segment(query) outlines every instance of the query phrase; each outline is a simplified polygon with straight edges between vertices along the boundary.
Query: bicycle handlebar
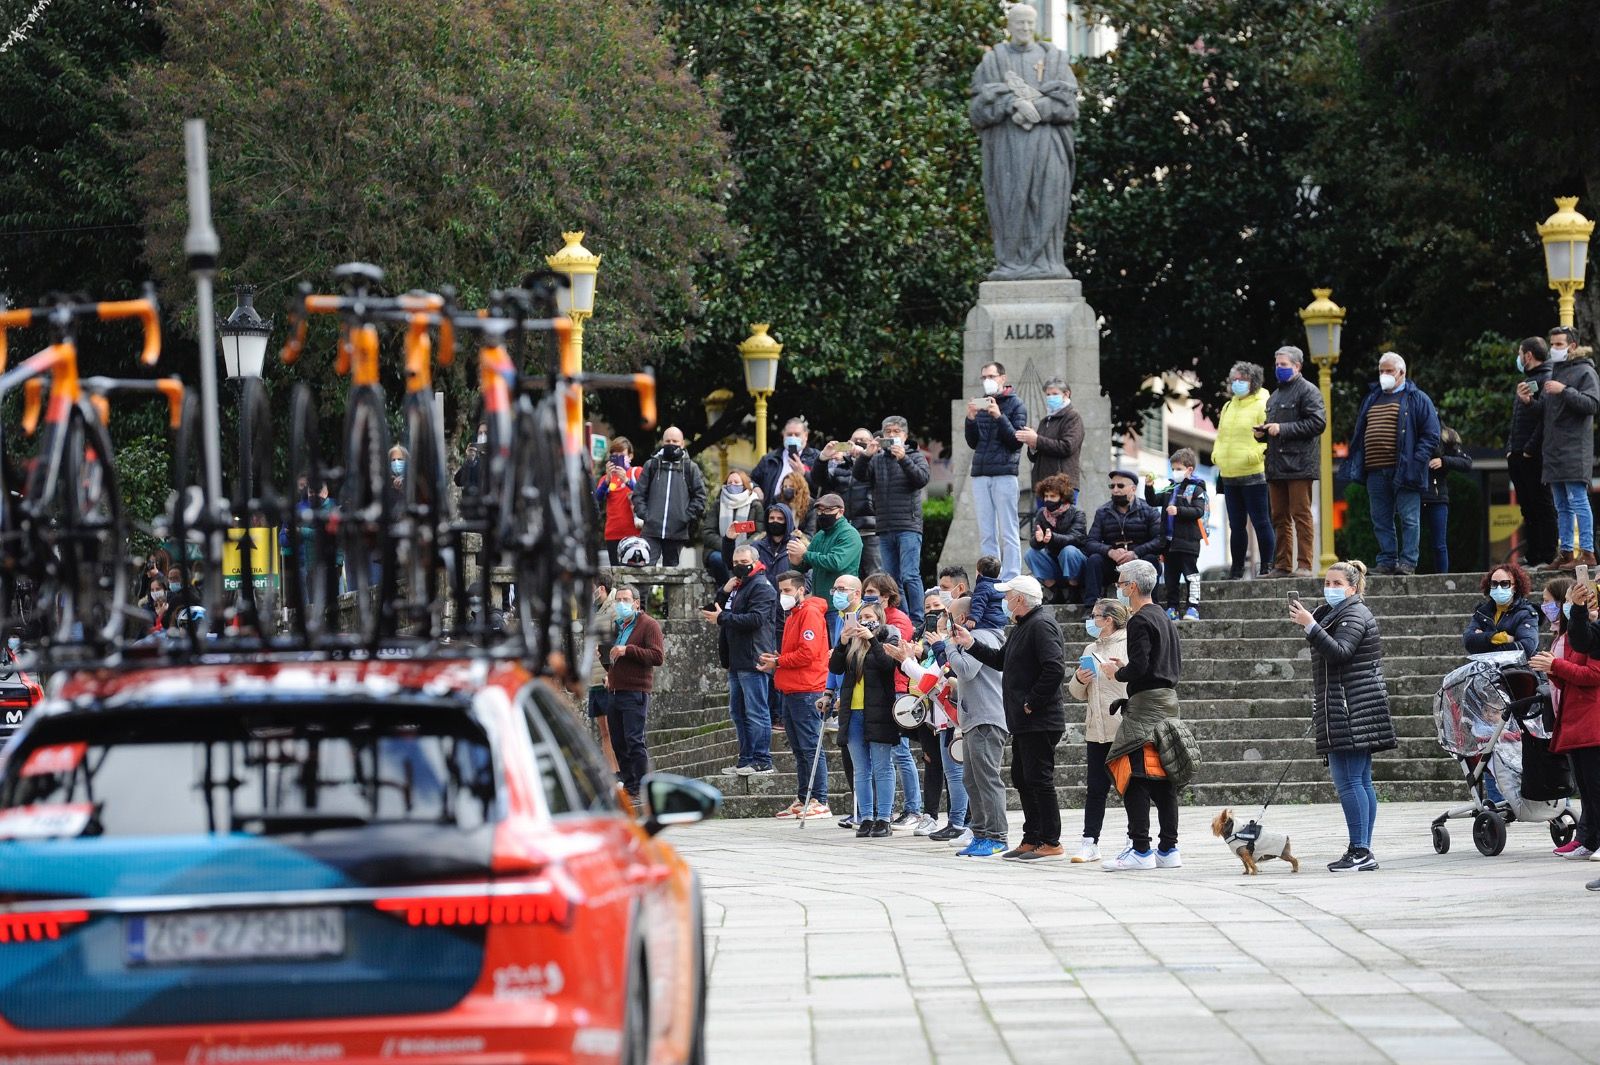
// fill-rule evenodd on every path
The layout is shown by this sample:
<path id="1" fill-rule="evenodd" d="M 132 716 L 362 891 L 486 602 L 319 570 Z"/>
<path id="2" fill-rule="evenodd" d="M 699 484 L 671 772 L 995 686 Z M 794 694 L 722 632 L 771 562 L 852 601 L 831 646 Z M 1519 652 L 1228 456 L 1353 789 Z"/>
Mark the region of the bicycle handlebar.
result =
<path id="1" fill-rule="evenodd" d="M 153 285 L 146 283 L 142 298 L 129 300 L 79 303 L 65 300 L 34 308 L 22 308 L 0 311 L 0 372 L 4 372 L 7 362 L 6 331 L 13 328 L 23 328 L 39 322 L 48 323 L 55 329 L 57 342 L 73 340 L 73 324 L 79 320 L 92 319 L 108 321 L 138 317 L 143 326 L 144 342 L 139 359 L 146 365 L 154 365 L 159 359 L 161 348 L 159 306 Z"/>
<path id="2" fill-rule="evenodd" d="M 96 397 L 119 393 L 147 393 L 160 395 L 166 399 L 169 410 L 169 427 L 175 429 L 181 425 L 183 403 L 186 393 L 185 385 L 177 376 L 151 380 L 117 379 L 98 376 L 82 380 L 81 387 Z"/>

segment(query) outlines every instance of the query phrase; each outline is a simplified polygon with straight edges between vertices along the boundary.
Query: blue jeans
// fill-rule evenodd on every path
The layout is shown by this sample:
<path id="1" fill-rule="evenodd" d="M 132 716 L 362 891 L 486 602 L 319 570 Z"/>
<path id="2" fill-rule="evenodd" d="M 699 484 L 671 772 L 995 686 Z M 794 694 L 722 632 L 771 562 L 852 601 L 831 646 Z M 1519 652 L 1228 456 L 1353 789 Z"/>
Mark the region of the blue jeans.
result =
<path id="1" fill-rule="evenodd" d="M 1418 489 L 1402 487 L 1397 483 L 1397 470 L 1391 468 L 1366 470 L 1366 481 L 1374 530 L 1379 546 L 1377 567 L 1394 566 L 1415 570 L 1419 558 L 1421 497 Z"/>
<path id="2" fill-rule="evenodd" d="M 1018 508 L 1019 488 L 1018 478 L 1015 474 L 1003 476 L 974 476 L 970 478 L 980 535 L 981 554 L 997 556 L 1001 559 L 1000 580 L 1007 581 L 1021 573 L 1021 555 Z"/>
<path id="3" fill-rule="evenodd" d="M 1449 573 L 1448 528 L 1449 505 L 1445 502 L 1421 503 L 1421 515 L 1422 523 L 1427 529 L 1430 543 L 1435 555 L 1435 573 Z"/>
<path id="4" fill-rule="evenodd" d="M 879 531 L 877 535 L 882 567 L 899 585 L 903 608 L 916 626 L 922 624 L 924 591 L 920 570 L 923 536 L 922 532 L 889 532 Z"/>
<path id="5" fill-rule="evenodd" d="M 1336 787 L 1347 824 L 1350 843 L 1356 847 L 1370 849 L 1377 808 L 1377 798 L 1372 779 L 1372 756 L 1370 751 L 1329 751 L 1328 758 L 1330 775 Z"/>
<path id="6" fill-rule="evenodd" d="M 865 711 L 854 711 L 851 716 L 847 742 L 851 753 L 854 771 L 854 788 L 856 815 L 863 820 L 888 820 L 891 813 L 894 790 L 894 770 L 891 753 L 895 749 L 894 745 L 868 742 L 865 738 Z"/>
<path id="7" fill-rule="evenodd" d="M 940 750 L 945 786 L 948 797 L 949 824 L 963 829 L 969 825 L 969 802 L 964 780 L 964 765 L 951 757 L 951 744 L 955 735 L 955 729 L 948 729 L 940 733 Z"/>
<path id="8" fill-rule="evenodd" d="M 898 742 L 892 746 L 892 764 L 901 789 L 905 795 L 904 812 L 919 815 L 923 813 L 923 808 L 920 784 L 915 762 L 908 738 L 903 735 Z"/>
<path id="9" fill-rule="evenodd" d="M 805 776 L 816 758 L 816 772 L 810 791 L 811 797 L 826 807 L 828 769 L 825 757 L 815 757 L 820 742 L 823 720 L 816 708 L 816 701 L 825 693 L 819 692 L 780 694 L 780 713 L 788 743 L 797 763 L 797 799 L 805 800 L 807 789 Z"/>
<path id="10" fill-rule="evenodd" d="M 731 573 L 726 563 L 723 552 L 718 549 L 707 552 L 704 563 L 705 569 L 715 583 L 719 588 L 727 583 L 731 577 Z"/>
<path id="11" fill-rule="evenodd" d="M 1055 552 L 1039 547 L 1033 547 L 1025 554 L 1029 572 L 1043 584 L 1064 580 L 1075 581 L 1079 579 L 1086 561 L 1084 553 L 1078 547 L 1067 545 Z"/>
<path id="12" fill-rule="evenodd" d="M 1563 554 L 1570 554 L 1574 546 L 1574 516 L 1578 523 L 1577 544 L 1582 550 L 1593 552 L 1594 548 L 1593 515 L 1588 495 L 1588 485 L 1582 481 L 1558 481 L 1550 484 L 1557 515 L 1557 530 L 1560 547 Z"/>
<path id="13" fill-rule="evenodd" d="M 769 681 L 767 674 L 757 671 L 729 671 L 730 716 L 734 724 L 739 745 L 738 765 L 765 769 L 772 765 L 770 746 L 771 732 L 771 720 L 768 701 Z"/>
<path id="14" fill-rule="evenodd" d="M 1260 568 L 1264 571 L 1270 567 L 1275 556 L 1276 541 L 1271 522 L 1270 505 L 1270 489 L 1264 480 L 1260 483 L 1244 484 L 1228 483 L 1222 486 L 1230 532 L 1231 571 L 1235 576 L 1243 575 L 1247 563 L 1248 535 L 1246 517 L 1255 531 L 1259 552 Z"/>

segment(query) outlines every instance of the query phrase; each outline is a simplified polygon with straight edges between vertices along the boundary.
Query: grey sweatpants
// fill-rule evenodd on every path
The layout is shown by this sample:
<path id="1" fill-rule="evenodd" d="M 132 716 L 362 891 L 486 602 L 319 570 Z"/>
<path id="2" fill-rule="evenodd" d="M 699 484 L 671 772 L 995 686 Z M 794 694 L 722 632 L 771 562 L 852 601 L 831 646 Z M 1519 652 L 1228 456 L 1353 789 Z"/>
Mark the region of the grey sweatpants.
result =
<path id="1" fill-rule="evenodd" d="M 969 825 L 976 839 L 1006 840 L 1008 831 L 1005 784 L 1001 774 L 1001 763 L 1008 739 L 1008 732 L 1000 726 L 984 724 L 963 730 L 964 750 L 963 768 L 969 803 Z"/>

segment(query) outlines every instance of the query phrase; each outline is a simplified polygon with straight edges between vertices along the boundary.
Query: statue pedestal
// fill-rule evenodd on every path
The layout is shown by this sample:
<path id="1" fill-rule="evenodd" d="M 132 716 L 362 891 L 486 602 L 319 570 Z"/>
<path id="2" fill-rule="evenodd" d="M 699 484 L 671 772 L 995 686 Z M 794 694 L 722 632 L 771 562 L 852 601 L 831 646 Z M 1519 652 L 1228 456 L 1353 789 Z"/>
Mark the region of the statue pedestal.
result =
<path id="1" fill-rule="evenodd" d="M 1029 412 L 1029 426 L 1036 427 L 1046 414 L 1042 383 L 1052 377 L 1062 377 L 1073 390 L 1072 403 L 1086 424 L 1078 505 L 1092 520 L 1094 510 L 1108 499 L 1106 485 L 1111 453 L 1110 404 L 1101 391 L 1097 315 L 1083 298 L 1081 283 L 1073 279 L 1021 281 L 987 281 L 980 284 L 978 304 L 967 315 L 963 339 L 964 363 L 962 397 L 952 404 L 952 470 L 956 473 L 953 521 L 940 557 L 940 566 L 960 564 L 971 573 L 981 550 L 975 510 L 968 486 L 972 452 L 965 442 L 966 398 L 982 396 L 981 366 L 997 361 L 1006 367 L 1008 380 Z M 1031 468 L 1024 449 L 1020 459 L 1021 508 L 1031 507 Z"/>

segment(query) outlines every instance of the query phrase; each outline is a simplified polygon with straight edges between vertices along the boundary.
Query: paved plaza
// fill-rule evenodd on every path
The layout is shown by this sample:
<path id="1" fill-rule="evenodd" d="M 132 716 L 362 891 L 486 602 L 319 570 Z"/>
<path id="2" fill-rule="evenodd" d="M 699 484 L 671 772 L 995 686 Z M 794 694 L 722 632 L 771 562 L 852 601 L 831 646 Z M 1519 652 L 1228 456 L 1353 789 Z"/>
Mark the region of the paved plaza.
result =
<path id="1" fill-rule="evenodd" d="M 1302 872 L 1273 861 L 1251 879 L 1209 829 L 1212 809 L 1184 809 L 1184 869 L 1115 874 L 1062 862 L 1040 866 L 956 857 L 949 846 L 901 834 L 887 840 L 858 840 L 832 822 L 720 821 L 672 833 L 673 842 L 698 868 L 705 888 L 711 989 L 707 1053 L 712 1063 L 899 1065 L 903 1063 L 1225 1062 L 1572 1063 L 1600 1061 L 1600 893 L 1583 889 L 1600 864 L 1557 859 L 1543 825 L 1512 825 L 1505 853 L 1486 859 L 1472 846 L 1470 823 L 1456 822 L 1449 854 L 1433 854 L 1427 829 L 1440 804 L 1382 804 L 1374 844 L 1382 870 L 1333 876 L 1324 867 L 1344 849 L 1343 821 L 1336 805 L 1273 808 L 1270 827 L 1290 833 Z M 1121 840 L 1122 811 L 1107 812 L 1107 836 Z M 1081 815 L 1068 811 L 1063 824 L 1071 837 Z"/>

